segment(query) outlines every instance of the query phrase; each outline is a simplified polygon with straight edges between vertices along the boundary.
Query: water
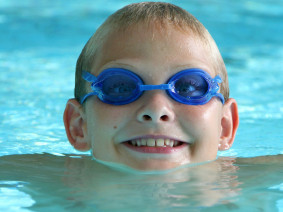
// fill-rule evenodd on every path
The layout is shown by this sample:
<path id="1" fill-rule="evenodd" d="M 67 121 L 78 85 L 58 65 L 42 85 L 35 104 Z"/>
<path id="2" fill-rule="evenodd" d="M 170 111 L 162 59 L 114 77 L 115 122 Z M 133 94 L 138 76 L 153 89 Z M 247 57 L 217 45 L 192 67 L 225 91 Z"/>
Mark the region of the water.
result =
<path id="1" fill-rule="evenodd" d="M 62 121 L 62 115 L 67 99 L 73 96 L 74 74 L 76 60 L 84 44 L 100 24 L 113 12 L 132 1 L 97 1 L 83 0 L 79 2 L 71 1 L 32 1 L 0 0 L 0 81 L 1 85 L 0 98 L 0 179 L 0 209 L 7 211 L 44 211 L 52 209 L 59 211 L 113 211 L 114 208 L 121 211 L 214 211 L 283 211 L 282 163 L 258 162 L 252 163 L 248 157 L 283 154 L 283 137 L 282 133 L 283 121 L 283 43 L 282 39 L 283 23 L 283 2 L 279 0 L 243 1 L 206 0 L 200 1 L 169 1 L 185 8 L 198 18 L 209 30 L 219 46 L 228 70 L 231 92 L 231 96 L 239 101 L 240 125 L 234 145 L 229 151 L 220 152 L 219 156 L 239 157 L 238 160 L 223 158 L 213 163 L 197 167 L 190 167 L 165 174 L 142 175 L 138 174 L 129 174 L 107 168 L 92 161 L 87 154 L 81 156 L 68 144 Z"/>
<path id="2" fill-rule="evenodd" d="M 6 180 L 0 181 L 1 203 L 0 210 L 8 209 L 14 211 L 20 208 L 32 211 L 48 211 L 52 210 L 61 211 L 225 211 L 229 210 L 236 211 L 282 211 L 282 176 L 283 164 L 264 163 L 263 161 L 252 164 L 252 161 L 240 160 L 236 161 L 232 158 L 227 158 L 197 166 L 184 168 L 171 172 L 159 174 L 145 174 L 121 172 L 96 163 L 88 156 L 76 157 L 70 155 L 64 156 L 57 156 L 49 154 L 36 154 L 31 155 L 12 155 L 1 157 L 1 178 Z"/>

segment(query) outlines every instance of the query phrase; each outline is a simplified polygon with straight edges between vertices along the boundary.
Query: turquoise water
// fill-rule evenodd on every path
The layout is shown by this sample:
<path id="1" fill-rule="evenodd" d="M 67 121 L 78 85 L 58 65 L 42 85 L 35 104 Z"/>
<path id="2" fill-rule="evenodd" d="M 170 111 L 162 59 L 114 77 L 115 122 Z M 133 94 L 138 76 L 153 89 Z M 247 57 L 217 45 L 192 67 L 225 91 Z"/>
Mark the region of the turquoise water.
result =
<path id="1" fill-rule="evenodd" d="M 73 149 L 67 141 L 62 120 L 62 115 L 67 99 L 73 97 L 75 63 L 82 47 L 98 26 L 112 13 L 121 7 L 134 1 L 92 1 L 88 0 L 76 1 L 32 1 L 0 0 L 0 81 L 1 85 L 0 96 L 0 155 L 4 161 L 13 158 L 11 162 L 4 163 L 5 172 L 1 168 L 0 181 L 0 209 L 15 211 L 30 211 L 24 206 L 41 205 L 30 210 L 44 210 L 43 205 L 56 200 L 53 207 L 59 209 L 64 200 L 60 198 L 60 192 L 52 199 L 52 192 L 45 185 L 43 190 L 49 192 L 41 192 L 35 189 L 39 184 L 43 185 L 49 180 L 42 179 L 50 172 L 54 173 L 49 182 L 54 183 L 65 174 L 58 171 L 53 164 L 63 164 L 63 158 L 69 159 L 76 164 L 80 162 L 65 154 L 81 154 Z M 282 37 L 283 25 L 283 2 L 279 0 L 244 1 L 206 0 L 201 1 L 194 0 L 190 1 L 167 1 L 183 7 L 193 14 L 205 25 L 217 42 L 226 64 L 230 83 L 231 96 L 237 100 L 239 105 L 240 125 L 234 145 L 229 151 L 220 152 L 219 156 L 241 157 L 242 158 L 259 156 L 283 154 L 283 41 Z M 208 212 L 211 205 L 221 210 L 218 199 L 209 206 L 199 201 L 201 195 L 194 196 L 192 192 L 198 190 L 200 194 L 205 193 L 206 186 L 195 187 L 194 183 L 201 184 L 195 176 L 188 184 L 189 176 L 183 176 L 181 184 L 167 183 L 167 179 L 162 179 L 156 184 L 157 178 L 141 180 L 140 176 L 137 184 L 120 182 L 116 179 L 110 179 L 114 182 L 100 187 L 109 191 L 103 196 L 84 190 L 84 186 L 72 187 L 63 191 L 67 193 L 79 187 L 80 196 L 71 196 L 79 209 L 85 205 L 86 211 L 100 205 L 95 201 L 90 200 L 84 203 L 80 198 L 93 194 L 101 202 L 108 201 L 107 195 L 111 196 L 117 207 L 119 201 L 125 205 L 125 199 L 114 200 L 111 191 L 118 195 L 119 191 L 114 183 L 120 184 L 122 191 L 127 198 L 132 196 L 126 192 L 134 187 L 134 191 L 153 194 L 154 189 L 146 186 L 153 185 L 158 188 L 157 196 L 152 195 L 154 200 L 166 199 L 173 211 L 181 211 L 185 208 L 197 211 L 205 208 Z M 241 179 L 237 183 L 248 186 L 232 187 L 233 204 L 228 205 L 229 210 L 240 211 L 242 200 L 249 195 L 255 199 L 255 203 L 247 202 L 245 207 L 249 207 L 250 211 L 259 211 L 253 205 L 263 201 L 250 191 L 261 191 L 270 196 L 271 205 L 274 209 L 269 211 L 283 211 L 282 182 L 278 179 L 282 171 L 282 166 L 274 166 L 268 179 L 262 178 L 266 189 L 252 189 L 247 182 L 255 175 L 261 166 L 250 167 L 251 173 L 241 165 L 233 165 L 228 175 L 217 175 L 216 179 L 236 176 Z M 26 158 L 27 154 L 34 154 L 34 158 L 44 155 L 46 169 L 39 165 L 32 169 L 24 159 L 24 169 L 20 167 L 21 160 L 16 157 Z M 25 178 L 25 170 L 38 171 L 37 176 Z M 145 201 L 152 202 L 146 198 L 140 199 L 134 195 L 133 199 L 139 206 Z M 161 201 L 159 211 L 165 211 L 166 201 Z M 219 187 L 207 188 L 207 191 L 211 191 L 225 188 L 226 184 Z M 11 177 L 14 170 L 6 167 L 13 167 L 17 170 L 18 178 Z M 185 198 L 189 195 L 192 201 L 191 207 L 183 203 L 191 201 Z M 137 178 L 125 176 L 125 180 L 132 182 Z M 246 171 L 233 172 L 235 166 Z M 212 180 L 207 184 L 216 185 L 218 180 Z M 144 206 L 144 211 L 151 211 L 151 206 Z M 167 199 L 174 195 L 174 204 Z M 111 209 L 99 209 L 93 211 L 111 211 Z M 242 196 L 238 194 L 238 190 L 242 190 Z M 179 175 L 172 175 L 173 180 Z M 152 208 L 159 208 L 156 203 Z M 181 207 L 177 207 L 178 199 Z M 182 186 L 188 189 L 182 191 Z M 38 192 L 39 198 L 34 198 Z M 272 180 L 278 183 L 273 185 Z M 204 201 L 210 199 L 203 197 Z M 131 202 L 131 207 L 135 205 Z M 19 203 L 18 198 L 22 199 Z"/>

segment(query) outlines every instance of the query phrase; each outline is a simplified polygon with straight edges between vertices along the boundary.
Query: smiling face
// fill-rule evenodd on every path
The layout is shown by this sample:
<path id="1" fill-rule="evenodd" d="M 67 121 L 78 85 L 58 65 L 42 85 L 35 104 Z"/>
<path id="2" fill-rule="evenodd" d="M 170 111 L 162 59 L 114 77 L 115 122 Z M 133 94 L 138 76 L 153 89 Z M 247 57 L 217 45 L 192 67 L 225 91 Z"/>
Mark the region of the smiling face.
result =
<path id="1" fill-rule="evenodd" d="M 194 106 L 179 103 L 170 98 L 163 90 L 147 91 L 136 101 L 126 105 L 116 106 L 103 103 L 95 96 L 88 99 L 85 106 L 85 115 L 87 138 L 95 158 L 105 161 L 128 165 L 133 168 L 145 170 L 173 168 L 184 164 L 200 162 L 215 159 L 217 152 L 221 131 L 222 103 L 216 98 L 212 98 L 206 105 Z M 121 32 L 113 32 L 106 40 L 102 46 L 91 73 L 97 76 L 102 71 L 107 68 L 123 68 L 131 70 L 142 78 L 145 84 L 157 85 L 165 83 L 171 76 L 182 70 L 190 68 L 201 68 L 214 77 L 216 74 L 210 57 L 211 53 L 205 47 L 199 39 L 195 39 L 193 35 L 170 28 L 163 32 L 138 27 Z"/>

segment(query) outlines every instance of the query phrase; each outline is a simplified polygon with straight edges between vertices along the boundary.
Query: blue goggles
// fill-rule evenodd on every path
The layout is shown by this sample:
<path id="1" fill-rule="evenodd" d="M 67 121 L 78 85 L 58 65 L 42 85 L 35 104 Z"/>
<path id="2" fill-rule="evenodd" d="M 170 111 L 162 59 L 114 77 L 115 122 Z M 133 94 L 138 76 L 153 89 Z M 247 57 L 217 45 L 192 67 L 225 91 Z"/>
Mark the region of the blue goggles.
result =
<path id="1" fill-rule="evenodd" d="M 98 97 L 102 102 L 113 105 L 123 105 L 128 104 L 136 100 L 147 90 L 154 90 L 158 89 L 162 90 L 166 90 L 167 94 L 173 99 L 178 102 L 189 105 L 203 105 L 210 101 L 211 98 L 215 96 L 219 98 L 224 105 L 224 98 L 222 94 L 218 93 L 219 87 L 218 83 L 222 82 L 220 75 L 213 78 L 206 72 L 200 69 L 187 69 L 177 73 L 170 78 L 166 84 L 154 85 L 145 85 L 140 77 L 136 74 L 128 70 L 120 68 L 109 68 L 101 72 L 97 77 L 83 70 L 82 76 L 86 81 L 91 82 L 91 87 L 92 91 L 81 98 L 81 105 L 89 97 L 94 95 Z"/>

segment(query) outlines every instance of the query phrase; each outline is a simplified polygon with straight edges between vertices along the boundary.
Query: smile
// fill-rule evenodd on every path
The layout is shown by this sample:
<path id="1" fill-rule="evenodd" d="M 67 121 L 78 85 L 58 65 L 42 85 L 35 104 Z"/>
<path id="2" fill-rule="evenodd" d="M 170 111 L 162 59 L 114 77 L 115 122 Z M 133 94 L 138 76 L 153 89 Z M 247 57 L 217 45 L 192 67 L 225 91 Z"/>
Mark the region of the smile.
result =
<path id="1" fill-rule="evenodd" d="M 189 144 L 184 142 L 167 138 L 136 138 L 138 139 L 133 139 L 122 143 L 132 150 L 143 153 L 151 153 L 168 154 L 179 151 L 180 150 L 188 146 Z"/>
<path id="2" fill-rule="evenodd" d="M 160 138 L 156 139 L 152 138 L 145 138 L 141 139 L 135 139 L 127 142 L 133 146 L 138 146 L 138 147 L 142 146 L 153 147 L 174 147 L 179 146 L 182 142 L 170 139 L 164 139 Z"/>

